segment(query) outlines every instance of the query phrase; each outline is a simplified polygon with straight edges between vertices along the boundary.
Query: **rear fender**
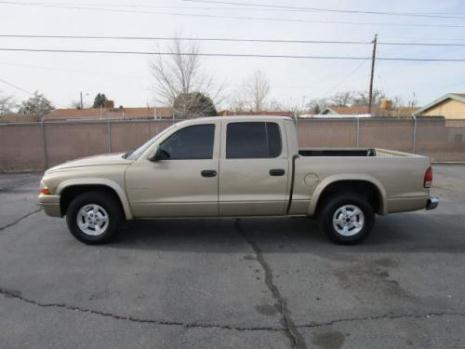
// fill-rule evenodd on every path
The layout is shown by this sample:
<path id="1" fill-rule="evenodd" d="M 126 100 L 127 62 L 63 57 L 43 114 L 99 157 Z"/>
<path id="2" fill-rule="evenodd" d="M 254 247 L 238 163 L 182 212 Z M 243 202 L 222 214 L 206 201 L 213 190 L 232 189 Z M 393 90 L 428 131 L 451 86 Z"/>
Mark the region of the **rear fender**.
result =
<path id="1" fill-rule="evenodd" d="M 364 174 L 339 174 L 337 175 L 329 176 L 325 178 L 318 184 L 313 193 L 312 198 L 309 205 L 308 212 L 310 216 L 314 215 L 316 210 L 317 205 L 325 189 L 330 185 L 337 182 L 346 181 L 357 181 L 368 182 L 372 184 L 377 188 L 380 195 L 380 213 L 383 215 L 387 213 L 387 209 L 386 192 L 384 186 L 375 178 L 371 176 Z"/>

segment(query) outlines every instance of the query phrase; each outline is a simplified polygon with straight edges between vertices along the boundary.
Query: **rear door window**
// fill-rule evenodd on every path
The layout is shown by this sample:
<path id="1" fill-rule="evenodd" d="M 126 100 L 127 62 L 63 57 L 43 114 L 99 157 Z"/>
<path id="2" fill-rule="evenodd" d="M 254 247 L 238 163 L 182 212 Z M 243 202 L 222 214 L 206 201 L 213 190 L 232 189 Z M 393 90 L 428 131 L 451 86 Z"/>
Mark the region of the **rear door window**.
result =
<path id="1" fill-rule="evenodd" d="M 277 157 L 281 154 L 282 148 L 281 136 L 278 124 L 273 122 L 239 122 L 237 123 L 230 123 L 227 125 L 226 158 L 231 159 L 262 158 L 273 158 Z"/>

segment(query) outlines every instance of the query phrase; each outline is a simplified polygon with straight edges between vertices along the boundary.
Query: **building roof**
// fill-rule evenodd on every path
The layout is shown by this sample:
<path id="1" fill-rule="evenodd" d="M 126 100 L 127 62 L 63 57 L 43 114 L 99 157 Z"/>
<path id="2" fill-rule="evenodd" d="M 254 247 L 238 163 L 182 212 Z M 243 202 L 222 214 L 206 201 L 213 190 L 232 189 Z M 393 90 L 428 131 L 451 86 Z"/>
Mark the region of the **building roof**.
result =
<path id="1" fill-rule="evenodd" d="M 37 115 L 29 114 L 21 114 L 12 113 L 8 114 L 0 115 L 0 123 L 4 122 L 7 123 L 27 123 L 40 121 Z"/>
<path id="2" fill-rule="evenodd" d="M 351 106 L 349 107 L 328 107 L 323 110 L 320 114 L 336 114 L 351 115 L 364 114 L 368 114 L 368 106 Z"/>
<path id="3" fill-rule="evenodd" d="M 368 106 L 350 106 L 346 107 L 327 107 L 321 111 L 321 115 L 333 115 L 356 116 L 361 116 L 370 115 L 368 111 Z M 391 109 L 382 108 L 379 106 L 373 106 L 371 115 L 375 116 L 411 116 L 415 109 L 414 107 L 407 107 L 403 106 L 399 107 L 394 107 Z"/>
<path id="4" fill-rule="evenodd" d="M 269 111 L 249 112 L 239 112 L 237 113 L 233 111 L 229 110 L 223 110 L 218 113 L 218 115 L 223 116 L 231 116 L 235 115 L 246 116 L 284 116 L 293 117 L 293 113 L 289 111 Z"/>
<path id="5" fill-rule="evenodd" d="M 397 107 L 393 110 L 399 112 L 401 114 L 407 114 L 411 116 L 414 112 L 416 109 L 416 108 L 412 106 L 407 106 L 409 107 Z"/>
<path id="6" fill-rule="evenodd" d="M 157 117 L 160 118 L 167 118 L 172 117 L 172 109 L 168 107 L 145 107 L 140 108 L 90 108 L 78 109 L 74 108 L 56 109 L 44 117 L 45 120 L 72 120 L 95 119 L 127 119 L 148 118 L 152 119 Z"/>
<path id="7" fill-rule="evenodd" d="M 449 93 L 439 98 L 419 109 L 414 112 L 414 115 L 418 115 L 436 106 L 437 105 L 442 103 L 449 99 L 458 101 L 464 103 L 465 103 L 465 93 Z"/>
<path id="8" fill-rule="evenodd" d="M 373 115 L 366 113 L 363 114 L 317 114 L 312 116 L 313 118 L 328 119 L 342 119 L 346 118 L 350 119 L 363 118 L 369 118 Z"/>
<path id="9" fill-rule="evenodd" d="M 284 115 L 235 115 L 231 116 L 210 116 L 184 120 L 179 122 L 179 124 L 195 122 L 212 121 L 217 120 L 240 121 L 269 121 L 270 119 L 293 120 L 291 117 Z"/>

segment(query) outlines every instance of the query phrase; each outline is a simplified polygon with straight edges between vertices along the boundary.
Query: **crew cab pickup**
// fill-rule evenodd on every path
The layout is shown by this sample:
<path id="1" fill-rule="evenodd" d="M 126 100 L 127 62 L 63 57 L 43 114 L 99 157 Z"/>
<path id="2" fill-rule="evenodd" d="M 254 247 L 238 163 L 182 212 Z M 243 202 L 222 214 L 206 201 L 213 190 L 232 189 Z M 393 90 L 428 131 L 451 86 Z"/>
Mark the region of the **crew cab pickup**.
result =
<path id="1" fill-rule="evenodd" d="M 80 241 L 90 244 L 108 241 L 118 229 L 122 219 L 150 219 L 162 217 L 231 217 L 254 216 L 313 216 L 318 218 L 321 228 L 333 242 L 349 244 L 359 242 L 367 236 L 372 229 L 376 214 L 384 215 L 392 213 L 435 208 L 439 199 L 430 196 L 432 170 L 428 157 L 388 150 L 360 148 L 346 149 L 299 149 L 294 121 L 289 117 L 236 116 L 200 118 L 182 121 L 166 129 L 136 149 L 123 154 L 107 154 L 70 161 L 47 170 L 41 182 L 39 201 L 48 216 L 65 217 L 70 231 Z"/>

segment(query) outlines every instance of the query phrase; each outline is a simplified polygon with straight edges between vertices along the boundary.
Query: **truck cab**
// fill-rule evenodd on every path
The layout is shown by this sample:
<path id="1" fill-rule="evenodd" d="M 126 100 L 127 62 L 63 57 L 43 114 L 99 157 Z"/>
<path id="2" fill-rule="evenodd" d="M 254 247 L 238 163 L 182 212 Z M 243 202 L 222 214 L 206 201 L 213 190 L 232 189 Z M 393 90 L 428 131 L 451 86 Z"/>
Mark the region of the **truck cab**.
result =
<path id="1" fill-rule="evenodd" d="M 290 176 L 292 156 L 298 151 L 295 143 L 288 144 L 287 132 L 295 133 L 294 123 L 288 118 L 236 118 L 199 119 L 182 123 L 161 137 L 125 171 L 126 190 L 134 216 L 142 218 L 180 216 L 230 216 L 285 215 L 289 197 L 291 180 Z"/>

